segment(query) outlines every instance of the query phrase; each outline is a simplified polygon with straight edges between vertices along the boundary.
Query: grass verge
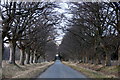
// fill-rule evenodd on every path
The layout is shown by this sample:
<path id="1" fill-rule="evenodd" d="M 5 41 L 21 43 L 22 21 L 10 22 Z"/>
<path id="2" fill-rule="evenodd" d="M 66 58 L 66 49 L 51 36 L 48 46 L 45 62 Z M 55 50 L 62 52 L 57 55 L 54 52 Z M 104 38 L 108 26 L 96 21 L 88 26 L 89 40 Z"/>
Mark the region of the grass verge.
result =
<path id="1" fill-rule="evenodd" d="M 97 70 L 90 69 L 82 66 L 78 64 L 66 62 L 63 62 L 63 64 L 67 65 L 76 70 L 79 71 L 85 75 L 89 78 L 118 78 L 116 76 L 112 75 L 108 75 L 104 73 L 96 71 Z M 108 68 L 106 67 L 105 67 L 101 69 L 102 71 Z M 111 70 L 111 72 L 114 71 L 112 72 L 116 71 L 116 67 L 115 70 Z"/>
<path id="2" fill-rule="evenodd" d="M 34 64 L 30 64 L 22 66 L 18 64 L 14 65 L 12 64 L 8 64 L 8 61 L 3 61 L 2 74 L 2 78 L 35 78 L 36 77 L 41 73 L 46 70 L 49 66 L 53 64 L 53 62 L 47 62 Z"/>

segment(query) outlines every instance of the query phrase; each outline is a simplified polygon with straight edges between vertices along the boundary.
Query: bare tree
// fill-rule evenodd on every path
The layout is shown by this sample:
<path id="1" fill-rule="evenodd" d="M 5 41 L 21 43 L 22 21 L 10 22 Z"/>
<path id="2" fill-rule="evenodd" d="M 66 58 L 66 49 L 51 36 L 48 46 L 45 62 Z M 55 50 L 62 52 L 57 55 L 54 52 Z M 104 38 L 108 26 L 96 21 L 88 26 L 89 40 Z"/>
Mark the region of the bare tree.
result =
<path id="1" fill-rule="evenodd" d="M 98 64 L 102 62 L 101 58 L 102 59 L 105 59 L 105 65 L 107 66 L 111 65 L 111 54 L 113 54 L 117 49 L 118 51 L 117 47 L 119 43 L 119 40 L 116 38 L 119 38 L 118 33 L 118 29 L 115 28 L 116 27 L 118 28 L 117 25 L 113 25 L 117 23 L 118 25 L 118 18 L 119 20 L 118 12 L 116 15 L 114 7 L 109 5 L 114 4 L 116 3 L 100 3 L 95 2 L 93 3 L 91 2 L 87 3 L 71 3 L 72 5 L 69 10 L 69 14 L 73 14 L 73 16 L 71 20 L 69 18 L 68 21 L 67 21 L 70 27 L 70 29 L 67 29 L 67 31 L 70 35 L 70 32 L 73 36 L 74 35 L 71 39 L 70 37 L 71 42 L 72 40 L 76 41 L 75 40 L 77 41 L 76 47 L 78 43 L 79 45 L 80 43 L 81 47 L 79 53 L 82 57 L 81 57 L 84 62 L 88 62 L 90 59 L 92 62 L 93 63 Z M 67 39 L 63 41 L 65 42 L 62 44 L 66 45 L 68 44 L 65 44 L 68 38 Z M 90 53 L 88 52 L 92 50 L 93 52 Z M 67 46 L 69 50 L 70 47 L 71 46 Z M 108 38 L 110 38 L 109 41 L 108 43 Z M 74 50 L 72 47 L 70 48 Z M 76 53 L 74 52 L 74 54 L 78 54 Z M 74 42 L 72 45 L 75 44 Z M 73 37 L 76 36 L 76 38 Z M 106 57 L 106 58 L 104 57 L 105 55 Z M 83 56 L 82 54 L 83 52 Z M 117 45 L 114 45 L 115 44 Z"/>

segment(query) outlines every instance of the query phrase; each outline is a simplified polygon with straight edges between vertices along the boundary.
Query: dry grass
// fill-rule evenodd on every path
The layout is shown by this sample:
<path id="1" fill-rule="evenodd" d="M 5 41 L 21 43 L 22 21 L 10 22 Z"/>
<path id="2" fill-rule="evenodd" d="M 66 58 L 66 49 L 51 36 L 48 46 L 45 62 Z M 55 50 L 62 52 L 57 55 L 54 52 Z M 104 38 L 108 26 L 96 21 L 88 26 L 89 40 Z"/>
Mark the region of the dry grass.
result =
<path id="1" fill-rule="evenodd" d="M 78 64 L 77 65 L 77 66 L 86 67 L 84 68 L 90 69 L 96 71 L 100 73 L 102 73 L 106 75 L 108 75 L 112 77 L 118 77 L 118 67 L 116 66 L 109 66 L 99 65 L 89 64 L 89 63 L 87 64 L 83 63 L 85 64 L 81 63 L 80 63 Z"/>
<path id="2" fill-rule="evenodd" d="M 116 76 L 118 68 L 116 66 L 106 67 L 102 65 L 96 65 L 86 64 L 80 63 L 78 64 L 66 62 L 62 62 L 65 64 L 71 67 L 76 70 L 80 71 L 81 72 L 90 78 L 117 78 L 117 76 Z"/>
<path id="3" fill-rule="evenodd" d="M 8 64 L 8 61 L 3 61 L 2 64 L 3 62 L 2 71 L 2 78 L 33 78 L 40 74 L 41 73 L 51 65 L 54 63 L 52 62 L 47 62 L 34 64 L 30 64 L 22 66 L 18 64 L 14 65 L 12 64 Z"/>

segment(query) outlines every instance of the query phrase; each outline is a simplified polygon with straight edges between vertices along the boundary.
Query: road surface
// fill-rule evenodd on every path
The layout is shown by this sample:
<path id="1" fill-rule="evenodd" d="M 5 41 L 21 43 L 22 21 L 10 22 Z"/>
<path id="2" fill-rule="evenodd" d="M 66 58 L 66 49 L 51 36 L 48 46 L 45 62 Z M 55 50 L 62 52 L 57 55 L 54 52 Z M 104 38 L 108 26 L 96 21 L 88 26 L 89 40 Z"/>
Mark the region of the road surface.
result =
<path id="1" fill-rule="evenodd" d="M 37 77 L 40 78 L 86 78 L 86 76 L 85 76 L 81 73 L 63 64 L 58 60 L 56 60 L 56 62 L 44 72 L 39 76 Z"/>

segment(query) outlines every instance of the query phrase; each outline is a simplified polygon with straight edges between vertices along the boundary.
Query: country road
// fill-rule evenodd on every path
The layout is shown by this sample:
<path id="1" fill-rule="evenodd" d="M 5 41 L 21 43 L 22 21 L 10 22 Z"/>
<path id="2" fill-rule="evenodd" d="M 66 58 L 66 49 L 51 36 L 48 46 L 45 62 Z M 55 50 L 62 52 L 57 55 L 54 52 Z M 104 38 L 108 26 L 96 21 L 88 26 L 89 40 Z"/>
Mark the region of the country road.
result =
<path id="1" fill-rule="evenodd" d="M 85 76 L 81 73 L 65 65 L 60 62 L 62 61 L 56 60 L 55 63 L 44 72 L 39 76 L 37 77 L 40 78 L 86 78 L 86 76 Z"/>

